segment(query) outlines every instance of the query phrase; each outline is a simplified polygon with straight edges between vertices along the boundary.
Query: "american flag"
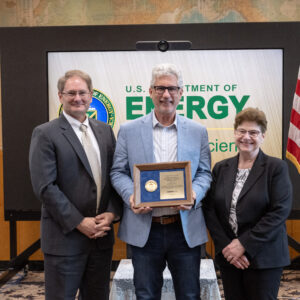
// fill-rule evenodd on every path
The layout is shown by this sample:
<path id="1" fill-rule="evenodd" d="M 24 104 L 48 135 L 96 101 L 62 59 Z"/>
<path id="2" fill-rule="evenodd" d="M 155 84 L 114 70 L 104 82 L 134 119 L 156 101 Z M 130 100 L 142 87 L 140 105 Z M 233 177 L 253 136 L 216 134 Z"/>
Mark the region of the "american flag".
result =
<path id="1" fill-rule="evenodd" d="M 300 175 L 300 66 L 299 68 L 298 77 L 296 87 L 296 89 L 293 102 L 293 107 L 291 113 L 290 124 L 288 136 L 287 148 L 286 152 L 286 156 L 296 167 Z"/>

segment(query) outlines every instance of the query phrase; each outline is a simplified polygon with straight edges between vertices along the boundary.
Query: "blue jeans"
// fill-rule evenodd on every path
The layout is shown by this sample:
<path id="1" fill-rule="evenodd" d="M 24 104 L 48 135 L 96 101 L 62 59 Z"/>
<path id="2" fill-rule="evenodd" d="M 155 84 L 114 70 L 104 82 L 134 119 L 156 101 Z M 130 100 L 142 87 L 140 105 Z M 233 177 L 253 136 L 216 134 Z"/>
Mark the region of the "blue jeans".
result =
<path id="1" fill-rule="evenodd" d="M 137 300 L 161 300 L 161 291 L 163 284 L 163 271 L 167 264 L 172 276 L 176 298 L 178 300 L 200 300 L 200 282 L 199 278 L 201 255 L 201 250 L 200 246 L 190 249 L 185 240 L 180 222 L 176 222 L 168 225 L 162 225 L 158 223 L 152 223 L 150 234 L 147 243 L 143 248 L 132 246 L 132 259 L 134 270 L 134 283 Z"/>

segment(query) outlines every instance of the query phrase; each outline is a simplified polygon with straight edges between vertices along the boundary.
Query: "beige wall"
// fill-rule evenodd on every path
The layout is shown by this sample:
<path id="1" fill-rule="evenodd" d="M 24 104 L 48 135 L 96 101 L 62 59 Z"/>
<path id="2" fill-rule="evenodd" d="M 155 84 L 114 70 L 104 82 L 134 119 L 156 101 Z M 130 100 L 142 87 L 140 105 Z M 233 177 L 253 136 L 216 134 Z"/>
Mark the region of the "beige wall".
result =
<path id="1" fill-rule="evenodd" d="M 44 0 L 0 0 L 0 27 L 39 26 L 99 25 L 150 24 L 209 23 L 238 22 L 267 22 L 300 21 L 300 0 L 171 0 Z M 9 223 L 4 221 L 3 178 L 2 139 L 2 122 L 0 122 L 0 238 L 0 260 L 9 260 Z M 17 222 L 17 232 L 18 254 L 24 250 L 39 238 L 39 222 Z M 287 221 L 288 234 L 300 241 L 300 221 Z M 117 240 L 114 255 L 114 259 L 125 257 L 125 244 Z M 40 251 L 31 257 L 31 259 L 43 259 Z M 207 248 L 209 252 L 213 254 L 213 244 L 209 242 Z M 291 256 L 295 257 L 297 253 L 291 249 Z M 0 105 L 0 120 L 2 119 Z M 1 88 L 1 77 L 0 79 L 0 90 Z"/>

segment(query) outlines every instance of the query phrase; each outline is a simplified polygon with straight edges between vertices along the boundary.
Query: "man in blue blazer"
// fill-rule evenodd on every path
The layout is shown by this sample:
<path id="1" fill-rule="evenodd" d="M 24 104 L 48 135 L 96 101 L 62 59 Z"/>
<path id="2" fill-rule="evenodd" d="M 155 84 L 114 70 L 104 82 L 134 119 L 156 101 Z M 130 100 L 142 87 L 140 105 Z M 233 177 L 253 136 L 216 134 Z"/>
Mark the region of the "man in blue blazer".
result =
<path id="1" fill-rule="evenodd" d="M 112 221 L 121 216 L 122 209 L 121 202 L 118 195 L 112 187 L 109 174 L 112 163 L 115 144 L 115 138 L 110 126 L 102 122 L 87 118 L 86 113 L 92 100 L 92 82 L 89 75 L 79 70 L 71 70 L 58 80 L 58 94 L 60 101 L 63 105 L 63 112 L 60 117 L 35 128 L 32 135 L 29 160 L 32 184 L 35 194 L 42 204 L 41 213 L 41 246 L 44 253 L 45 279 L 45 289 L 46 299 L 53 300 L 67 300 L 75 299 L 78 288 L 80 291 L 80 299 L 97 300 L 108 299 L 109 294 L 110 271 L 114 238 Z M 86 134 L 89 138 L 90 142 L 85 149 L 84 136 L 85 132 L 81 131 L 82 126 L 86 127 Z M 91 150 L 95 155 L 93 164 L 89 154 Z M 97 173 L 94 168 L 94 164 L 98 164 Z"/>
<path id="2" fill-rule="evenodd" d="M 137 299 L 160 299 L 163 282 L 162 274 L 167 262 L 172 276 L 177 299 L 200 299 L 199 271 L 200 267 L 200 245 L 207 241 L 206 228 L 201 206 L 201 202 L 211 183 L 210 160 L 210 152 L 208 142 L 208 136 L 205 127 L 176 113 L 176 109 L 183 92 L 183 82 L 181 73 L 175 65 L 169 64 L 162 64 L 154 67 L 149 92 L 155 108 L 153 112 L 141 118 L 122 125 L 119 132 L 111 175 L 112 184 L 124 201 L 124 210 L 118 234 L 121 239 L 132 246 L 132 259 L 134 270 L 134 282 Z M 161 162 L 171 162 L 173 161 L 191 161 L 192 182 L 194 205 L 190 206 L 181 205 L 174 207 L 155 208 L 145 207 L 138 208 L 134 207 L 134 199 L 133 168 L 134 164 Z"/>

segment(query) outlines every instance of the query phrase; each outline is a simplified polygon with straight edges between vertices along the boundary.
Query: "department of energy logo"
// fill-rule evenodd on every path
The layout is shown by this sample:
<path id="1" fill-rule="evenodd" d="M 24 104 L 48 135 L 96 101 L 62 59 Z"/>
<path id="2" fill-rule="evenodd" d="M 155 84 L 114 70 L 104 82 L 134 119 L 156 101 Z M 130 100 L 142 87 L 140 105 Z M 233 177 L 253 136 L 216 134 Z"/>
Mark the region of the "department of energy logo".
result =
<path id="1" fill-rule="evenodd" d="M 89 117 L 94 119 L 99 120 L 108 124 L 113 128 L 115 123 L 115 111 L 112 103 L 108 97 L 103 93 L 97 89 L 93 89 L 93 92 L 92 101 L 88 110 L 87 113 Z M 61 114 L 62 110 L 62 105 L 60 105 L 59 110 L 59 115 Z"/>
<path id="2" fill-rule="evenodd" d="M 103 93 L 97 89 L 93 89 L 93 95 L 92 102 L 89 109 L 87 113 L 88 113 L 90 118 L 94 118 L 98 120 L 102 121 L 108 124 L 113 128 L 115 123 L 115 111 L 112 103 L 108 97 Z"/>

